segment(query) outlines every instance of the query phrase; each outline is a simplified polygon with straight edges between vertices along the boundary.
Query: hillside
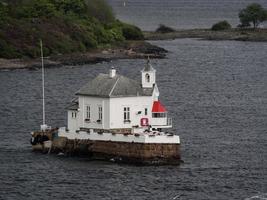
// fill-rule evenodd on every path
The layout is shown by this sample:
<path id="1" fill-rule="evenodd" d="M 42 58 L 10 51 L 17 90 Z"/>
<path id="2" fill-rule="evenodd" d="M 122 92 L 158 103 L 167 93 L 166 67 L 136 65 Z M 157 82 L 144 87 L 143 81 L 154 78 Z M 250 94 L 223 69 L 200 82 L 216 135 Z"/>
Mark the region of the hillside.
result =
<path id="1" fill-rule="evenodd" d="M 122 45 L 128 40 L 143 40 L 143 35 L 140 29 L 131 25 L 123 23 L 115 19 L 113 12 L 109 5 L 103 0 L 0 0 L 0 58 L 12 59 L 15 58 L 34 58 L 39 57 L 39 42 L 41 38 L 44 43 L 44 52 L 45 56 L 75 53 L 82 53 L 98 49 L 109 48 L 118 45 Z"/>

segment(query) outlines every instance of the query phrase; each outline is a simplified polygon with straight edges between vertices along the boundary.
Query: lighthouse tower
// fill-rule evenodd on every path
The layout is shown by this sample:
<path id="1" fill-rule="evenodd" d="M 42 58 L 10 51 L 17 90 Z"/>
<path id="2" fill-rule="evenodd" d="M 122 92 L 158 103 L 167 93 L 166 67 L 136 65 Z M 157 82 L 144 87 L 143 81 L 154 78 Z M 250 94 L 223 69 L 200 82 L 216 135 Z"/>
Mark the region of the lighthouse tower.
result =
<path id="1" fill-rule="evenodd" d="M 159 95 L 159 91 L 156 82 L 156 71 L 152 66 L 148 57 L 147 63 L 145 67 L 141 72 L 142 78 L 142 88 L 147 89 L 153 89 L 153 99 L 154 101 L 158 101 Z"/>
<path id="2" fill-rule="evenodd" d="M 147 63 L 145 67 L 141 72 L 142 76 L 142 88 L 153 88 L 155 86 L 156 80 L 156 71 L 152 66 L 149 59 L 148 58 Z"/>

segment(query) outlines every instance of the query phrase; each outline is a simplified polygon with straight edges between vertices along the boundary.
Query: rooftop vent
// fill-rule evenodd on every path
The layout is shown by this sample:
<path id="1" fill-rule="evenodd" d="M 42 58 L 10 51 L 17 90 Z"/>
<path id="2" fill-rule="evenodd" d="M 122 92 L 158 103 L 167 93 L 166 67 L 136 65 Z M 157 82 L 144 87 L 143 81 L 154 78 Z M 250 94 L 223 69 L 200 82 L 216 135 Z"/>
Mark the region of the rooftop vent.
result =
<path id="1" fill-rule="evenodd" d="M 113 66 L 109 71 L 109 75 L 111 79 L 112 78 L 116 76 L 116 68 L 115 70 Z"/>

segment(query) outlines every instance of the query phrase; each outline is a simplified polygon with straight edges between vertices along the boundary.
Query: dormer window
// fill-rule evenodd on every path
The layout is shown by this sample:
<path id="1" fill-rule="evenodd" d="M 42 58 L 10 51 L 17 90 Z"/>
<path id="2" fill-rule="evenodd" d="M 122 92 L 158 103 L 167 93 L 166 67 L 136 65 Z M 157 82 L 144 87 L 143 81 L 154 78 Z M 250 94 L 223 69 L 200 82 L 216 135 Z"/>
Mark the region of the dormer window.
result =
<path id="1" fill-rule="evenodd" d="M 146 81 L 147 82 L 149 83 L 150 81 L 150 75 L 148 74 L 145 75 Z"/>

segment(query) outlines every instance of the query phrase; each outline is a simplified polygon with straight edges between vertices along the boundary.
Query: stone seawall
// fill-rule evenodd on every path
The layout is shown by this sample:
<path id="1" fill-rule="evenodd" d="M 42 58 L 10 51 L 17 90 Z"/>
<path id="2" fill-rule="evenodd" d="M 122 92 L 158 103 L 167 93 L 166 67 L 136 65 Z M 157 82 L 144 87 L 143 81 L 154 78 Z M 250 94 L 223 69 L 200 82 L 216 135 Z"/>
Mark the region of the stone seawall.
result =
<path id="1" fill-rule="evenodd" d="M 70 140 L 63 137 L 59 137 L 53 141 L 51 152 L 57 153 L 62 152 L 69 155 L 81 154 L 89 156 L 96 159 L 110 160 L 120 162 L 132 163 L 141 164 L 179 164 L 181 161 L 180 148 L 180 144 L 156 144 L 136 143 L 118 142 L 104 141 L 82 140 Z"/>

